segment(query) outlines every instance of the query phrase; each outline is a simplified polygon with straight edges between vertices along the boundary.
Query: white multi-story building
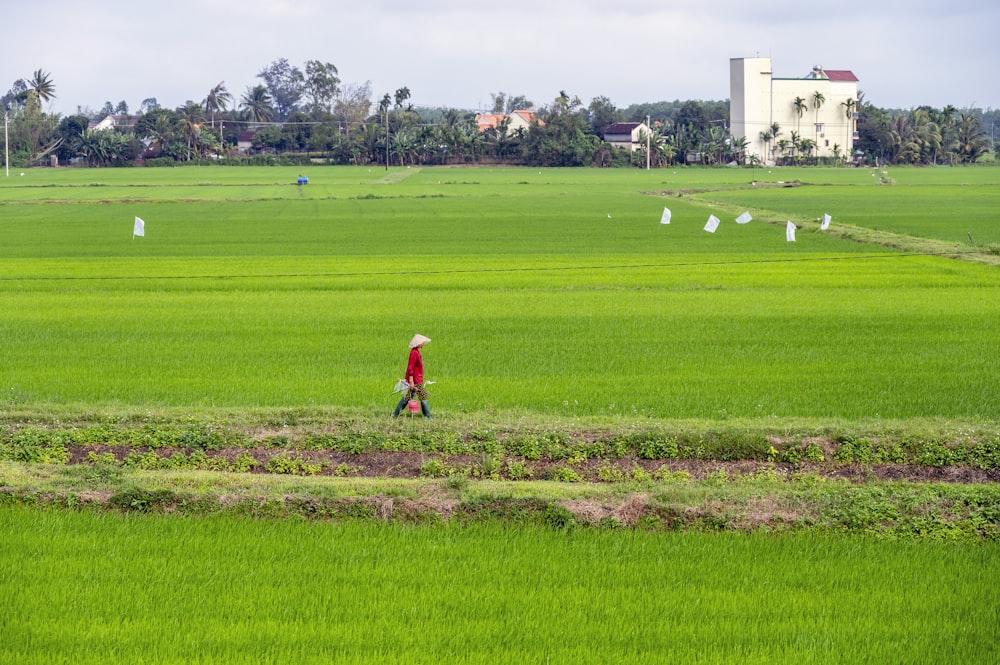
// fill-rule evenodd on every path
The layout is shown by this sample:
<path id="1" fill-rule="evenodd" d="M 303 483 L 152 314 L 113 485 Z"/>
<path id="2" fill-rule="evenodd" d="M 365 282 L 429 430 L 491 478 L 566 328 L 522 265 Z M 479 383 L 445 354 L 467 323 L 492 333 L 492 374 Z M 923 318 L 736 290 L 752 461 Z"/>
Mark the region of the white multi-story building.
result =
<path id="1" fill-rule="evenodd" d="M 817 66 L 803 78 L 774 78 L 770 58 L 735 58 L 730 60 L 731 91 L 730 96 L 730 120 L 732 137 L 745 137 L 748 144 L 746 156 L 756 155 L 764 164 L 798 154 L 852 158 L 857 134 L 858 78 L 849 70 L 827 70 Z M 795 148 L 795 138 L 799 139 L 800 149 Z M 800 142 L 807 139 L 804 150 Z"/>

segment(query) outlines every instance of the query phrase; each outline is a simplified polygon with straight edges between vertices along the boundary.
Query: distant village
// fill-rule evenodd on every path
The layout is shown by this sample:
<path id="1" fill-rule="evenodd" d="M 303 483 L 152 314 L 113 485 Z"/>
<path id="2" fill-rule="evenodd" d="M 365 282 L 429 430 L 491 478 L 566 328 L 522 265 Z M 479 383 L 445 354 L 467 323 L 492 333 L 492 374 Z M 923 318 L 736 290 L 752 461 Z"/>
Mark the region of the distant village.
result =
<path id="1" fill-rule="evenodd" d="M 62 117 L 44 110 L 56 93 L 51 75 L 38 69 L 31 78 L 18 80 L 2 98 L 6 110 L 4 150 L 7 166 L 163 166 L 206 160 L 219 161 L 395 165 L 502 164 L 652 168 L 687 164 L 741 166 L 765 165 L 960 164 L 996 158 L 994 134 L 999 115 L 994 110 L 919 107 L 905 111 L 880 109 L 867 101 L 852 70 L 817 67 L 799 77 L 775 76 L 770 58 L 731 58 L 729 101 L 654 102 L 620 109 L 603 96 L 587 103 L 563 90 L 549 103 L 538 105 L 522 96 L 495 93 L 488 111 L 414 107 L 408 87 L 375 101 L 369 86 L 343 85 L 333 64 L 309 61 L 303 70 L 283 60 L 274 61 L 258 75 L 262 82 L 247 88 L 238 100 L 221 81 L 201 100 L 173 109 L 163 108 L 151 97 L 133 114 L 125 102 Z"/>

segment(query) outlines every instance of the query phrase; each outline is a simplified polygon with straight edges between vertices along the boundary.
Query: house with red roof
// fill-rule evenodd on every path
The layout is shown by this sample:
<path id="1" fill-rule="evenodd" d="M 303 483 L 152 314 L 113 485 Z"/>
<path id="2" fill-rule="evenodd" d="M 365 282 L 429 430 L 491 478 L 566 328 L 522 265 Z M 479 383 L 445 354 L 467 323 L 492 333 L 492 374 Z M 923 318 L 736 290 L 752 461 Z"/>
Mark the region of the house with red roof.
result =
<path id="1" fill-rule="evenodd" d="M 528 131 L 533 124 L 544 125 L 538 118 L 534 112 L 526 110 L 515 110 L 509 114 L 495 113 L 489 113 L 477 114 L 476 119 L 477 126 L 480 133 L 484 132 L 488 130 L 498 128 L 504 120 L 507 120 L 507 134 L 512 134 L 521 129 Z"/>
<path id="2" fill-rule="evenodd" d="M 827 69 L 817 65 L 806 76 L 795 78 L 782 78 L 773 76 L 770 58 L 735 58 L 730 60 L 730 134 L 735 137 L 744 137 L 748 143 L 747 158 L 755 154 L 765 164 L 804 154 L 823 157 L 837 156 L 848 161 L 854 158 L 854 146 L 857 139 L 858 99 L 858 78 L 852 71 Z M 776 124 L 778 129 L 777 135 L 773 130 Z"/>

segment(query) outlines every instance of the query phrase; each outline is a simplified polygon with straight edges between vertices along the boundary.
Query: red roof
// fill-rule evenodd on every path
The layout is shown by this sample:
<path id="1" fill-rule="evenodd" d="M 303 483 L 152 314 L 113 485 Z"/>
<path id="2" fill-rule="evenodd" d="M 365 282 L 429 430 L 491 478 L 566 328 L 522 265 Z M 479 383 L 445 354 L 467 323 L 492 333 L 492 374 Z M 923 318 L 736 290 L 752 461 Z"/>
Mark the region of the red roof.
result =
<path id="1" fill-rule="evenodd" d="M 850 70 L 824 70 L 825 73 L 830 81 L 841 82 L 858 82 L 859 80 Z"/>
<path id="2" fill-rule="evenodd" d="M 496 114 L 491 113 L 487 114 L 477 114 L 476 121 L 480 132 L 490 128 L 496 128 L 501 120 L 505 117 L 504 114 Z"/>
<path id="3" fill-rule="evenodd" d="M 533 111 L 525 110 L 516 110 L 511 113 L 516 114 L 529 123 L 533 123 L 537 120 L 537 116 Z"/>

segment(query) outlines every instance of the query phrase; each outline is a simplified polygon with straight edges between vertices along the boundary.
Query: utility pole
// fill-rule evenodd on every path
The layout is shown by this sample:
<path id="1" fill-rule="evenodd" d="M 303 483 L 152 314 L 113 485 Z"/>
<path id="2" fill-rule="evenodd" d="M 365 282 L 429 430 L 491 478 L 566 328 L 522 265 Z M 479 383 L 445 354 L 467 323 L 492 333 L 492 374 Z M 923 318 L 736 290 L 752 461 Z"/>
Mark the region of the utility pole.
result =
<path id="1" fill-rule="evenodd" d="M 6 177 L 9 177 L 9 150 L 8 127 L 8 112 L 6 108 L 4 111 L 4 126 L 5 148 L 5 165 Z"/>
<path id="2" fill-rule="evenodd" d="M 646 163 L 646 171 L 650 170 L 651 154 L 650 155 L 651 145 L 651 130 L 650 117 L 648 114 L 646 123 L 647 127 L 647 140 Z"/>
<path id="3" fill-rule="evenodd" d="M 389 151 L 390 153 L 389 144 L 389 111 L 388 104 L 386 104 L 385 111 L 386 139 L 386 147 L 385 168 L 387 172 L 389 169 Z"/>

